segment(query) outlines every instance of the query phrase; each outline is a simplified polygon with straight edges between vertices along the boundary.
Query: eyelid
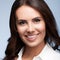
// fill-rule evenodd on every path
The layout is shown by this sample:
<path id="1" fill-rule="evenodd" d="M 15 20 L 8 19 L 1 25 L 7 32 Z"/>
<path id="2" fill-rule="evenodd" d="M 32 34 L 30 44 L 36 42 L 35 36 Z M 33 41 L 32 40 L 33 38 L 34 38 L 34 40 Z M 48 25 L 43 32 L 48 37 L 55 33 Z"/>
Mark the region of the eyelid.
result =
<path id="1" fill-rule="evenodd" d="M 28 22 L 25 20 L 17 20 L 16 23 L 22 25 L 26 24 Z"/>
<path id="2" fill-rule="evenodd" d="M 42 20 L 39 18 L 35 18 L 34 17 L 33 22 L 40 22 Z"/>

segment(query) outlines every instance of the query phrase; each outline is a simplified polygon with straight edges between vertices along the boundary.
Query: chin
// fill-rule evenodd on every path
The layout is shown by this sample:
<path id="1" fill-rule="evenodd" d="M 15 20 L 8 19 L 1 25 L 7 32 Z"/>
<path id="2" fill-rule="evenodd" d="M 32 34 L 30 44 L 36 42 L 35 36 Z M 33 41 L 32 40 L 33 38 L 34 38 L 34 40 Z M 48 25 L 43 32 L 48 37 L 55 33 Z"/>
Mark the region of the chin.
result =
<path id="1" fill-rule="evenodd" d="M 27 44 L 27 46 L 33 48 L 31 47 L 35 47 L 41 44 L 37 43 L 29 43 L 31 44 Z"/>

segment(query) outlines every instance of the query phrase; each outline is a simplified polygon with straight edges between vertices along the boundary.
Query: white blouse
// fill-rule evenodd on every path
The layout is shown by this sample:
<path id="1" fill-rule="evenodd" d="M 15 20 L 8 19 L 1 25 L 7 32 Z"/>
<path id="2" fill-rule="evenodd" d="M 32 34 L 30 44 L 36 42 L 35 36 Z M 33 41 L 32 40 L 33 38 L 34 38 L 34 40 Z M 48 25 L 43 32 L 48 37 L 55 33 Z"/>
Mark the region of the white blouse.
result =
<path id="1" fill-rule="evenodd" d="M 34 57 L 33 60 L 60 60 L 60 53 L 57 52 L 53 50 L 51 46 L 47 43 L 40 54 Z M 19 53 L 18 56 L 19 54 L 19 56 L 17 60 L 22 60 L 23 50 L 23 48 L 22 48 Z"/>

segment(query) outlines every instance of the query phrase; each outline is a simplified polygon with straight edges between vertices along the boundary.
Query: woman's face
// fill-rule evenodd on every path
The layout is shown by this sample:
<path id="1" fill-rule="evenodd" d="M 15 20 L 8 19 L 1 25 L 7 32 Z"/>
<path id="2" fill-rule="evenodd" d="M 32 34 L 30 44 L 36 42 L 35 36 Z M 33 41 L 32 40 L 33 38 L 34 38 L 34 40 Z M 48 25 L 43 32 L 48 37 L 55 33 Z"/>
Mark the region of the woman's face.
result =
<path id="1" fill-rule="evenodd" d="M 26 45 L 30 47 L 34 47 L 39 45 L 43 43 L 45 43 L 44 40 L 46 33 L 45 24 L 44 20 L 39 12 L 32 8 L 33 7 L 26 6 L 22 6 L 16 10 L 16 14 L 17 20 L 16 21 L 17 31 L 20 37 L 25 44 Z"/>

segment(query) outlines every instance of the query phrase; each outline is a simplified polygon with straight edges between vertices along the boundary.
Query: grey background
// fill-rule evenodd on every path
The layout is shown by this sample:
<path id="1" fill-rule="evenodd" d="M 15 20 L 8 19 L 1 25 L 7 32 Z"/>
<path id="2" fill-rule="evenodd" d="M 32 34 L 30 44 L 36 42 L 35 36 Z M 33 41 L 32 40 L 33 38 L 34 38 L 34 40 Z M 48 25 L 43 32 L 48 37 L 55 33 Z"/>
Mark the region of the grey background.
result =
<path id="1" fill-rule="evenodd" d="M 0 58 L 2 58 L 5 56 L 5 50 L 8 43 L 7 40 L 8 39 L 10 35 L 9 26 L 9 19 L 11 7 L 14 1 L 15 0 L 0 0 Z M 57 27 L 60 35 L 60 0 L 45 0 L 49 6 L 53 13 L 55 17 L 57 23 Z M 0 60 L 1 60 L 2 59 L 0 59 Z"/>

